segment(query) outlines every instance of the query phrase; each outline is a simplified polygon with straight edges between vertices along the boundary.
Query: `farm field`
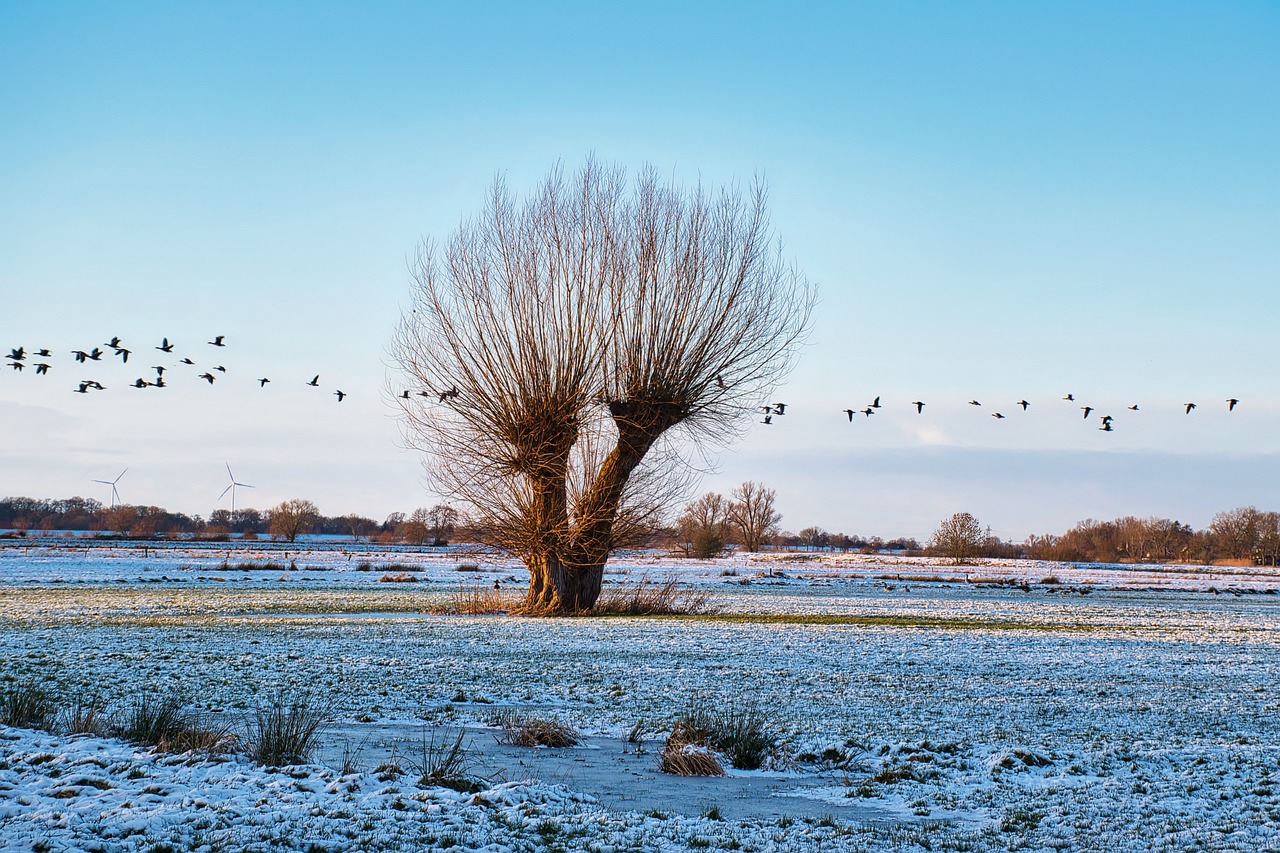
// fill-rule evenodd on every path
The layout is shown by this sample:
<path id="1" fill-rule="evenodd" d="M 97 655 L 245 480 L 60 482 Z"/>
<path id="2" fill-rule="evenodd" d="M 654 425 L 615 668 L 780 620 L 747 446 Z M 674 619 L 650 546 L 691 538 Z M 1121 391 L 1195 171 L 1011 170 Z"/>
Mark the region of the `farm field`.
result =
<path id="1" fill-rule="evenodd" d="M 337 721 L 311 765 L 270 771 L 239 757 L 171 756 L 108 739 L 0 728 L 0 849 L 238 849 L 947 850 L 1280 850 L 1278 708 L 1280 576 L 1275 569 L 1067 565 L 1002 560 L 961 567 L 876 555 L 774 554 L 697 562 L 634 554 L 611 563 L 606 582 L 673 577 L 710 593 L 718 612 L 694 617 L 536 619 L 443 614 L 460 583 L 519 596 L 528 577 L 516 563 L 467 552 L 428 552 L 336 543 L 130 546 L 45 539 L 0 546 L 0 654 L 6 679 L 39 678 L 70 694 L 97 692 L 121 702 L 144 691 L 179 694 L 204 711 L 238 722 L 283 687 L 331 696 Z M 698 780 L 660 774 L 655 756 L 676 717 L 693 705 L 759 709 L 779 744 L 765 768 Z M 375 772 L 387 759 L 461 734 L 485 790 L 464 794 Z M 496 722 L 509 712 L 557 718 L 584 733 L 580 747 L 528 749 L 495 743 Z M 638 725 L 644 744 L 624 742 Z"/>

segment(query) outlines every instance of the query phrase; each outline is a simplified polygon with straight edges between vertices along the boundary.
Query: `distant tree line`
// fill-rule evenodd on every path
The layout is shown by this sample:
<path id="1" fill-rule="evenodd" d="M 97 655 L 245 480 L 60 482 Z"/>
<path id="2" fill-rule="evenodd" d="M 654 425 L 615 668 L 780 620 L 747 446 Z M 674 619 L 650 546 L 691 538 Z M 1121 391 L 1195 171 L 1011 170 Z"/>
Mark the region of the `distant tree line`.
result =
<path id="1" fill-rule="evenodd" d="M 134 537 L 174 536 L 183 535 L 209 538 L 270 536 L 290 541 L 305 533 L 427 545 L 444 545 L 465 527 L 460 513 L 448 504 L 419 508 L 408 514 L 395 512 L 381 523 L 361 515 L 324 516 L 311 501 L 293 498 L 265 511 L 252 508 L 214 510 L 208 517 L 172 512 L 156 506 L 121 505 L 110 507 L 94 499 L 75 497 L 67 499 L 36 499 L 25 497 L 8 497 L 0 500 L 0 528 L 26 532 L 75 530 Z"/>

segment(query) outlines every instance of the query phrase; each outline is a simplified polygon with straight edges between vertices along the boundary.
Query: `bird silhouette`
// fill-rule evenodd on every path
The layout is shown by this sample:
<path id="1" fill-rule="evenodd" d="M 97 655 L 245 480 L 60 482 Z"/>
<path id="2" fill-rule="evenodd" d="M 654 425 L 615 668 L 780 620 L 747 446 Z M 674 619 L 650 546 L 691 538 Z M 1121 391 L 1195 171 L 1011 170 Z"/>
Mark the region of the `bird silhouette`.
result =
<path id="1" fill-rule="evenodd" d="M 1021 400 L 1016 403 L 1022 408 L 1024 412 L 1028 409 L 1030 403 L 1024 399 Z"/>
<path id="2" fill-rule="evenodd" d="M 408 390 L 404 390 L 401 395 L 401 398 L 406 399 L 410 399 L 412 393 Z"/>
<path id="3" fill-rule="evenodd" d="M 1005 419 L 1005 416 L 1001 413 L 997 412 L 992 414 L 992 417 L 998 419 Z"/>
<path id="4" fill-rule="evenodd" d="M 89 357 L 88 353 L 82 350 L 76 350 L 72 352 L 76 361 L 79 363 L 85 363 Z"/>
<path id="5" fill-rule="evenodd" d="M 156 371 L 158 375 L 162 376 L 166 368 L 163 366 L 153 366 L 152 369 Z"/>
<path id="6" fill-rule="evenodd" d="M 150 384 L 154 387 L 158 388 L 162 388 L 166 387 L 166 384 L 162 377 L 163 376 L 158 376 L 156 380 Z"/>
<path id="7" fill-rule="evenodd" d="M 862 410 L 862 413 L 868 417 L 869 417 L 875 414 L 875 410 L 871 407 L 867 407 L 866 409 Z"/>
<path id="8" fill-rule="evenodd" d="M 214 346 L 221 347 L 225 346 L 224 340 L 225 336 L 223 335 L 218 335 L 213 339 L 215 340 L 207 342 L 207 343 Z"/>
<path id="9" fill-rule="evenodd" d="M 162 344 L 154 348 L 166 353 L 171 353 L 173 349 L 173 345 L 168 340 L 166 336 L 162 340 Z"/>
<path id="10" fill-rule="evenodd" d="M 21 361 L 26 358 L 25 347 L 19 347 L 17 348 L 11 348 L 11 352 L 8 357 L 10 360 Z"/>
<path id="11" fill-rule="evenodd" d="M 46 363 L 36 363 L 35 366 L 35 374 L 40 375 L 47 374 L 49 369 L 50 369 L 50 365 Z"/>
<path id="12" fill-rule="evenodd" d="M 89 387 L 95 390 L 105 390 L 105 386 L 103 386 L 99 381 L 91 380 L 84 383 Z"/>
<path id="13" fill-rule="evenodd" d="M 923 408 L 926 404 L 921 401 L 913 401 L 912 405 L 914 405 L 917 409 L 917 413 L 921 415 Z"/>
<path id="14" fill-rule="evenodd" d="M 1230 398 L 1225 401 L 1228 403 L 1228 411 L 1233 411 L 1236 406 L 1239 402 L 1239 400 L 1234 398 Z"/>
<path id="15" fill-rule="evenodd" d="M 35 353 L 37 357 L 45 358 L 52 357 L 52 352 L 47 348 L 42 348 Z"/>
<path id="16" fill-rule="evenodd" d="M 881 397 L 878 395 L 870 405 L 873 408 L 881 408 Z"/>
<path id="17" fill-rule="evenodd" d="M 1083 414 L 1083 418 L 1087 419 L 1092 411 L 1094 411 L 1093 407 L 1087 406 L 1081 407 Z"/>
<path id="18" fill-rule="evenodd" d="M 212 369 L 224 373 L 226 373 L 226 368 L 220 365 L 215 367 Z"/>
<path id="19" fill-rule="evenodd" d="M 726 389 L 727 387 L 721 375 L 717 374 L 715 378 L 716 384 L 718 388 L 722 389 Z"/>
<path id="20" fill-rule="evenodd" d="M 1139 411 L 1139 406 L 1136 404 L 1134 404 L 1127 407 L 1127 409 L 1131 411 Z"/>
<path id="21" fill-rule="evenodd" d="M 767 425 L 772 423 L 772 414 L 765 414 L 762 423 Z"/>
<path id="22" fill-rule="evenodd" d="M 88 385 L 85 383 L 81 383 L 78 388 L 74 389 L 74 392 L 77 393 L 86 394 L 88 391 Z"/>
<path id="23" fill-rule="evenodd" d="M 1114 420 L 1113 416 L 1108 415 L 1104 415 L 1100 418 L 1103 424 L 1110 424 Z"/>
<path id="24" fill-rule="evenodd" d="M 333 393 L 338 397 L 338 402 L 342 402 L 346 395 L 346 393 L 341 390 L 337 390 Z"/>
<path id="25" fill-rule="evenodd" d="M 852 422 L 855 411 L 851 409 L 846 409 L 842 412 L 846 413 L 849 422 Z"/>
<path id="26" fill-rule="evenodd" d="M 114 349 L 119 347 L 121 343 L 121 338 L 117 336 L 113 336 L 111 340 L 105 343 L 105 346 L 108 346 Z"/>
<path id="27" fill-rule="evenodd" d="M 786 403 L 774 403 L 773 405 L 774 413 L 778 415 L 785 415 Z"/>
<path id="28" fill-rule="evenodd" d="M 314 387 L 318 387 L 318 383 L 319 375 L 317 374 L 311 381 L 305 384 Z"/>
<path id="29" fill-rule="evenodd" d="M 199 378 L 205 379 L 211 386 L 215 381 L 215 377 L 211 373 L 207 372 L 200 375 Z"/>
<path id="30" fill-rule="evenodd" d="M 978 401 L 974 400 L 970 400 L 969 405 L 977 406 L 981 406 L 982 404 Z"/>
<path id="31" fill-rule="evenodd" d="M 24 363 L 16 361 L 9 364 L 10 368 L 11 366 L 14 370 L 21 371 L 24 367 Z"/>
<path id="32" fill-rule="evenodd" d="M 270 382 L 269 378 L 264 377 L 259 379 L 260 387 L 263 387 Z"/>
<path id="33" fill-rule="evenodd" d="M 1106 420 L 1099 429 L 1101 431 L 1115 431 L 1110 421 Z"/>
<path id="34" fill-rule="evenodd" d="M 1075 399 L 1073 394 L 1072 393 L 1068 393 L 1065 397 L 1062 398 L 1063 400 L 1068 401 L 1074 401 Z"/>
<path id="35" fill-rule="evenodd" d="M 93 347 L 95 348 L 87 355 L 90 360 L 99 361 L 104 353 L 104 352 L 97 347 Z"/>
<path id="36" fill-rule="evenodd" d="M 456 383 L 450 389 L 439 392 L 439 402 L 442 403 L 447 399 L 456 398 L 459 393 Z M 765 405 L 763 408 L 766 413 L 771 412 L 771 407 Z"/>
<path id="37" fill-rule="evenodd" d="M 181 363 L 188 365 L 194 365 L 194 363 L 189 357 L 185 357 L 180 360 L 180 364 Z"/>
<path id="38" fill-rule="evenodd" d="M 1192 410 L 1196 408 L 1196 403 L 1185 403 L 1185 414 L 1189 414 Z"/>
<path id="39" fill-rule="evenodd" d="M 133 387 L 138 388 L 144 388 L 149 387 L 149 383 L 145 380 L 139 377 L 133 384 Z"/>
<path id="40" fill-rule="evenodd" d="M 129 355 L 130 355 L 132 351 L 125 348 L 117 348 L 114 354 L 121 356 L 123 363 L 127 363 Z"/>

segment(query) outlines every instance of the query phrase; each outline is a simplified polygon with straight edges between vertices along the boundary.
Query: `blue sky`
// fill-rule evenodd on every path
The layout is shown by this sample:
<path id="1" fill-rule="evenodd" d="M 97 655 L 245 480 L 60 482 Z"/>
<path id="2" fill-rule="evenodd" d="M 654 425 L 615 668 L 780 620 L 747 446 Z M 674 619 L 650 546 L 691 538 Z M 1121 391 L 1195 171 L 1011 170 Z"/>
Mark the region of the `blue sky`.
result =
<path id="1" fill-rule="evenodd" d="M 789 413 L 724 454 L 702 487 L 724 490 L 748 478 L 777 488 L 786 526 L 925 537 L 943 515 L 966 509 L 1006 537 L 1063 529 L 1081 518 L 1161 514 L 1203 527 L 1215 511 L 1249 503 L 1280 509 L 1280 408 L 1272 341 L 1280 300 L 1280 8 L 1273 3 L 432 4 L 428 3 L 9 3 L 0 7 L 0 296 L 0 346 L 52 347 L 59 357 L 47 378 L 0 368 L 0 494 L 108 496 L 91 483 L 128 468 L 122 499 L 209 514 L 231 464 L 252 506 L 309 496 L 327 513 L 385 514 L 433 502 L 383 397 L 389 336 L 408 293 L 407 259 L 423 236 L 446 236 L 501 171 L 516 189 L 533 185 L 558 157 L 573 166 L 588 153 L 635 168 L 648 161 L 691 182 L 768 178 L 774 222 L 790 254 L 822 290 L 813 339 L 785 390 Z M 110 393 L 80 395 L 70 353 L 116 336 L 144 352 L 166 335 L 201 364 L 228 367 L 224 381 L 134 391 L 134 360 L 97 369 Z M 1114 434 L 1084 423 L 1067 392 L 1118 417 Z M 888 408 L 851 426 L 840 412 L 879 396 Z M 225 352 L 203 343 L 225 333 Z M 1244 401 L 1229 417 L 1223 399 Z"/>

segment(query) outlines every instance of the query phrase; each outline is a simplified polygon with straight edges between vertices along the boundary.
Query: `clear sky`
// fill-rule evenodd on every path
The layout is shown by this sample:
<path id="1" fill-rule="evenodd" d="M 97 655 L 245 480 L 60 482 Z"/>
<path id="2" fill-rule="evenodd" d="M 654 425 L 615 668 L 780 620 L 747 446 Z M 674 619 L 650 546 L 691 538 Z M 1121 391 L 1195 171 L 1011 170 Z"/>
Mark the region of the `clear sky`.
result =
<path id="1" fill-rule="evenodd" d="M 53 349 L 49 375 L 0 367 L 0 495 L 110 497 L 93 479 L 121 479 L 122 500 L 206 515 L 218 506 L 228 462 L 244 484 L 238 503 L 266 508 L 290 497 L 311 497 L 325 514 L 383 515 L 435 502 L 384 398 L 390 334 L 409 292 L 408 260 L 422 236 L 443 236 L 476 208 L 496 173 L 523 191 L 560 158 L 573 167 L 587 155 L 709 182 L 767 177 L 775 227 L 822 295 L 812 339 L 781 398 L 789 411 L 723 454 L 701 489 L 758 479 L 777 489 L 785 527 L 924 538 L 943 516 L 965 509 L 1006 538 L 1061 530 L 1083 518 L 1158 514 L 1203 527 L 1215 511 L 1246 504 L 1280 510 L 1280 383 L 1275 366 L 1280 277 L 1280 6 L 1273 2 L 536 3 L 14 2 L 0 7 L 0 346 Z M 116 336 L 134 351 L 127 366 L 110 356 L 90 371 L 69 356 Z M 177 355 L 228 368 L 213 387 L 177 370 Z M 169 365 L 170 388 L 128 388 L 154 364 Z M 1102 432 L 1075 407 L 1088 404 L 1116 417 L 1114 433 Z M 885 407 L 851 425 L 841 410 L 864 407 L 879 394 Z M 96 395 L 73 393 L 89 377 L 109 387 Z M 173 357 L 152 349 L 165 336 L 176 344 Z"/>

